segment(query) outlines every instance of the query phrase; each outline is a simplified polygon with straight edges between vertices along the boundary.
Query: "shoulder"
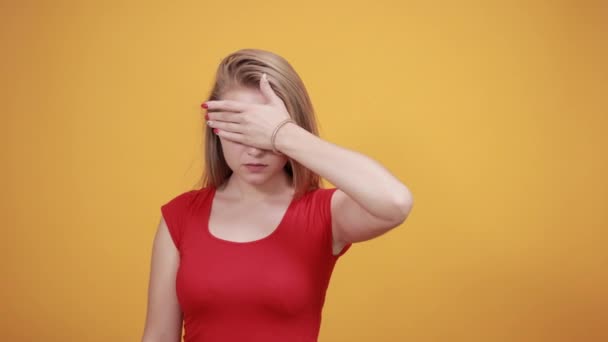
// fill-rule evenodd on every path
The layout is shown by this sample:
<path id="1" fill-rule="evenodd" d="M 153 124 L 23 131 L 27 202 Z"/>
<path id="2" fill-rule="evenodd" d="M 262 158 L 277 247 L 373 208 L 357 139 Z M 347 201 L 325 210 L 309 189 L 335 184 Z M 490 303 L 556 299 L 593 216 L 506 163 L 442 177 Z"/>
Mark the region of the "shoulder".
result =
<path id="1" fill-rule="evenodd" d="M 325 224 L 331 219 L 331 206 L 332 196 L 338 188 L 318 188 L 309 191 L 302 196 L 301 200 L 308 217 L 319 224 Z"/>
<path id="2" fill-rule="evenodd" d="M 212 187 L 207 187 L 200 189 L 193 189 L 182 192 L 172 195 L 166 203 L 182 202 L 186 202 L 193 201 L 199 198 L 204 197 L 211 192 Z"/>
<path id="3" fill-rule="evenodd" d="M 168 230 L 177 248 L 180 249 L 180 244 L 181 238 L 184 233 L 186 225 L 192 214 L 197 211 L 199 207 L 203 204 L 209 193 L 209 188 L 204 188 L 199 190 L 188 190 L 177 194 L 173 196 L 161 206 L 162 219 Z"/>
<path id="4" fill-rule="evenodd" d="M 317 189 L 312 189 L 302 195 L 302 200 L 311 202 L 313 201 L 317 201 L 326 200 L 332 196 L 333 194 L 337 189 L 338 188 L 315 188 Z"/>
<path id="5" fill-rule="evenodd" d="M 198 204 L 206 199 L 211 191 L 211 187 L 206 187 L 201 189 L 194 189 L 181 192 L 173 195 L 161 205 L 164 211 L 185 211 L 193 207 L 196 207 Z"/>
<path id="6" fill-rule="evenodd" d="M 332 196 L 338 188 L 319 188 L 309 192 L 307 195 L 310 202 L 314 205 L 316 209 L 322 209 L 330 203 Z"/>
<path id="7" fill-rule="evenodd" d="M 172 208 L 182 207 L 187 205 L 191 202 L 195 195 L 195 193 L 199 190 L 190 190 L 183 192 L 175 194 L 174 194 L 167 200 L 165 202 L 162 206 L 168 208 Z"/>

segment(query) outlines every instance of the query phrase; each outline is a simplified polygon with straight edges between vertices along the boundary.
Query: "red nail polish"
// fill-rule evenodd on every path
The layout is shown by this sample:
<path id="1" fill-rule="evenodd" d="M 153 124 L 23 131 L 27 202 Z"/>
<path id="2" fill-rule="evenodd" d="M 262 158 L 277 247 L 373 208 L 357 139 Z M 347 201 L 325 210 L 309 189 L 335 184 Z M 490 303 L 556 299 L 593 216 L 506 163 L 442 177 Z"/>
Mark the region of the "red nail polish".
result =
<path id="1" fill-rule="evenodd" d="M 208 120 L 209 120 L 209 116 L 207 112 L 205 115 L 205 119 Z"/>
<path id="2" fill-rule="evenodd" d="M 207 109 L 208 107 L 206 103 L 205 102 L 201 104 L 201 107 Z"/>
<path id="3" fill-rule="evenodd" d="M 214 127 L 213 131 L 216 135 L 219 131 L 219 129 L 215 128 Z"/>

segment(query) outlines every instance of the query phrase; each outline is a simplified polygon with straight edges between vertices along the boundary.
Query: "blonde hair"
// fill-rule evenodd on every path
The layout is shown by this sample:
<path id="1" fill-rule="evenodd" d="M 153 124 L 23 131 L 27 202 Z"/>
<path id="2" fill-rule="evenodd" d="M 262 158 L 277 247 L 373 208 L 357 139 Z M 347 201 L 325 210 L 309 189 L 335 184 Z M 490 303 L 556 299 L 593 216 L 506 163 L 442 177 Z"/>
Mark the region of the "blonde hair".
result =
<path id="1" fill-rule="evenodd" d="M 258 89 L 261 76 L 266 73 L 273 90 L 283 101 L 292 119 L 302 128 L 319 137 L 318 129 L 313 107 L 305 87 L 299 76 L 286 59 L 272 52 L 258 49 L 241 49 L 230 54 L 222 59 L 217 69 L 214 83 L 207 100 L 219 100 L 225 92 L 233 88 L 241 87 Z M 232 172 L 225 160 L 218 136 L 212 132 L 211 128 L 205 125 L 204 140 L 204 171 L 198 183 L 205 187 L 220 187 L 226 182 Z M 284 168 L 295 190 L 294 197 L 298 198 L 307 192 L 319 188 L 321 181 L 320 176 L 306 168 L 296 161 L 289 158 Z"/>

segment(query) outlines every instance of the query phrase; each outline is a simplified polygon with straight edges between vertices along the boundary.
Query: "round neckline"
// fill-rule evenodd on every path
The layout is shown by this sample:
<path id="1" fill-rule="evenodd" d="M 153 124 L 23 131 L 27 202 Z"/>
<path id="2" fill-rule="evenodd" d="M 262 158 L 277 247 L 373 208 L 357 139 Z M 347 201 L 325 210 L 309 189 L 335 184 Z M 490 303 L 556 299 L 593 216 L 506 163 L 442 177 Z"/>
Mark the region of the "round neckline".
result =
<path id="1" fill-rule="evenodd" d="M 279 233 L 282 227 L 285 223 L 287 217 L 295 201 L 293 196 L 281 219 L 278 224 L 273 231 L 269 234 L 261 238 L 255 240 L 240 242 L 238 241 L 228 240 L 215 236 L 210 230 L 209 224 L 212 210 L 217 188 L 212 186 L 209 202 L 207 206 L 207 215 L 205 215 L 204 230 L 206 235 L 212 239 L 224 243 L 234 245 L 251 245 L 263 242 L 270 239 Z"/>

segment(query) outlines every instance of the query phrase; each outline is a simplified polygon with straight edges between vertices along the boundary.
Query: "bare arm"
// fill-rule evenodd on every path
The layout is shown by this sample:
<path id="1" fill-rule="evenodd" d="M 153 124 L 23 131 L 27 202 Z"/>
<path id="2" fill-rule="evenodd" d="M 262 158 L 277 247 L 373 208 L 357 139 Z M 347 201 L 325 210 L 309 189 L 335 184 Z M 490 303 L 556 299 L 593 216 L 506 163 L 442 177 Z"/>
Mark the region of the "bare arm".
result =
<path id="1" fill-rule="evenodd" d="M 405 221 L 413 206 L 413 197 L 409 189 L 385 167 L 370 157 L 324 140 L 292 122 L 282 126 L 275 126 L 290 116 L 282 100 L 273 90 L 264 73 L 260 81 L 260 88 L 267 103 L 255 105 L 229 100 L 206 101 L 202 106 L 207 109 L 208 125 L 217 129 L 216 134 L 227 139 L 264 149 L 274 148 L 335 185 L 337 189 L 332 197 L 331 210 L 334 247 L 348 243 L 368 240 L 378 236 L 399 225 Z M 270 131 L 276 134 L 273 145 Z M 276 131 L 271 130 L 276 127 L 283 127 Z"/>
<path id="2" fill-rule="evenodd" d="M 409 189 L 398 179 L 383 166 L 373 159 L 360 153 L 326 141 L 293 124 L 288 124 L 279 130 L 276 139 L 276 145 L 279 150 L 335 185 L 338 189 L 332 198 L 331 208 L 332 212 L 332 231 L 335 245 L 343 246 L 345 243 L 365 241 L 376 237 L 399 225 L 405 221 L 413 206 L 413 197 Z"/>
<path id="3" fill-rule="evenodd" d="M 181 341 L 182 326 L 182 313 L 177 300 L 175 285 L 176 276 L 179 263 L 179 253 L 172 240 L 164 218 L 161 216 L 157 231 L 153 242 L 149 283 L 147 309 L 144 331 L 142 338 L 142 342 L 177 342 Z"/>

